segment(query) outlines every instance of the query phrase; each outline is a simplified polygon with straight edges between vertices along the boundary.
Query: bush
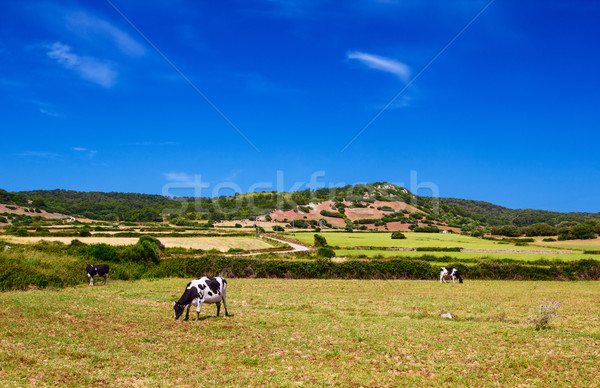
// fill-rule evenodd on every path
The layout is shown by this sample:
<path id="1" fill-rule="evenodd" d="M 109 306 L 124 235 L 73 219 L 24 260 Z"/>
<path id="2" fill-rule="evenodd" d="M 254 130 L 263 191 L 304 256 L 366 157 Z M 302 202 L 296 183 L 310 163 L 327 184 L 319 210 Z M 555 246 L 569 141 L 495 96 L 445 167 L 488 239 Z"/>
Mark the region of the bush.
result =
<path id="1" fill-rule="evenodd" d="M 475 229 L 471 234 L 472 237 L 483 237 L 485 233 L 484 232 L 482 229 Z"/>
<path id="2" fill-rule="evenodd" d="M 121 253 L 121 257 L 122 261 L 125 261 L 137 263 L 154 263 L 156 264 L 160 262 L 160 252 L 158 246 L 153 243 L 149 241 L 145 240 L 137 243 L 134 245 L 125 247 Z"/>
<path id="3" fill-rule="evenodd" d="M 116 262 L 120 261 L 120 256 L 118 251 L 116 247 L 105 243 L 98 243 L 100 244 L 80 245 L 76 252 L 80 255 L 85 257 L 89 260 L 93 261 L 86 264 L 99 264 L 109 262 Z M 79 246 L 72 243 L 80 240 L 73 240 L 71 244 L 71 245 L 75 246 Z"/>
<path id="4" fill-rule="evenodd" d="M 274 232 L 275 231 L 284 232 L 285 229 L 283 227 L 278 225 L 274 225 L 272 228 Z"/>
<path id="5" fill-rule="evenodd" d="M 544 242 L 554 242 L 558 241 L 554 238 L 545 238 L 541 240 Z"/>
<path id="6" fill-rule="evenodd" d="M 142 243 L 143 241 L 147 241 L 157 246 L 159 250 L 163 251 L 165 250 L 165 246 L 155 237 L 148 235 L 141 235 L 137 243 Z"/>
<path id="7" fill-rule="evenodd" d="M 320 213 L 322 215 L 328 217 L 340 218 L 344 218 L 344 215 L 339 212 L 334 212 L 325 210 L 321 210 Z"/>
<path id="8" fill-rule="evenodd" d="M 426 233 L 439 233 L 440 231 L 440 229 L 434 226 L 429 226 L 427 227 L 416 227 L 412 230 L 415 232 Z"/>
<path id="9" fill-rule="evenodd" d="M 91 237 L 92 235 L 88 227 L 86 226 L 84 226 L 79 233 L 79 236 L 82 237 Z"/>
<path id="10" fill-rule="evenodd" d="M 539 306 L 530 310 L 529 317 L 523 322 L 533 326 L 535 330 L 547 329 L 550 328 L 550 321 L 558 316 L 558 311 L 561 307 L 560 302 L 549 299 L 547 299 Z"/>
<path id="11" fill-rule="evenodd" d="M 489 232 L 493 235 L 500 235 L 508 237 L 517 237 L 521 236 L 521 232 L 520 230 L 517 226 L 511 225 L 504 225 L 506 226 L 496 227 L 492 227 Z"/>
<path id="12" fill-rule="evenodd" d="M 317 247 L 325 247 L 328 245 L 325 237 L 322 236 L 318 234 L 315 234 L 314 237 L 314 246 Z"/>
<path id="13" fill-rule="evenodd" d="M 406 239 L 406 237 L 403 233 L 399 231 L 396 231 L 392 233 L 391 236 L 392 239 Z"/>
<path id="14" fill-rule="evenodd" d="M 317 256 L 329 258 L 335 257 L 335 253 L 332 248 L 326 247 L 320 247 L 317 251 Z"/>

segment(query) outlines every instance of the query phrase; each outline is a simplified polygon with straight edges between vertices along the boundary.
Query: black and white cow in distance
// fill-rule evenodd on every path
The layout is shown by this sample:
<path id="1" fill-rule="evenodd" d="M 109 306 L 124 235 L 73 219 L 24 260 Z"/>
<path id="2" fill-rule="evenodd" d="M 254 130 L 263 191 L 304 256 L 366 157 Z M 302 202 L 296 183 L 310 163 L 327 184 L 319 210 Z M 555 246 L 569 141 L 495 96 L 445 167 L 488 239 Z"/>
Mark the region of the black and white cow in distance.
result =
<path id="1" fill-rule="evenodd" d="M 203 303 L 216 303 L 217 309 L 217 315 L 219 317 L 221 301 L 223 302 L 226 316 L 233 316 L 228 313 L 226 303 L 226 295 L 227 281 L 221 277 L 203 277 L 192 281 L 187 285 L 183 294 L 179 300 L 173 304 L 175 320 L 180 317 L 187 306 L 187 310 L 185 320 L 189 320 L 189 312 L 192 305 L 196 306 L 197 316 L 195 320 L 199 320 L 199 315 Z"/>
<path id="2" fill-rule="evenodd" d="M 447 268 L 443 267 L 441 268 L 440 277 L 440 282 L 445 282 L 446 279 L 452 279 L 453 284 L 455 282 L 455 278 L 459 280 L 459 283 L 463 283 L 462 277 L 460 275 L 459 271 L 455 268 Z"/>
<path id="3" fill-rule="evenodd" d="M 90 280 L 89 286 L 93 286 L 93 277 L 97 276 L 104 277 L 105 279 L 104 284 L 105 286 L 108 282 L 109 276 L 109 266 L 107 265 L 88 265 L 86 269 L 87 269 L 87 274 Z"/>

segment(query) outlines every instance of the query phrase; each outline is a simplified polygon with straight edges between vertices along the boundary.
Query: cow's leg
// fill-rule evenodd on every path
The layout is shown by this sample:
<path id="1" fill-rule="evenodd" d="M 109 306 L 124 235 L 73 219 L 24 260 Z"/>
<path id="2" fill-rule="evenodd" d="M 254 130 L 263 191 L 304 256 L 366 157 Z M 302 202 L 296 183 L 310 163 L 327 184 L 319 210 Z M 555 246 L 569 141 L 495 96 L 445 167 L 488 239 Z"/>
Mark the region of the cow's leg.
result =
<path id="1" fill-rule="evenodd" d="M 221 304 L 222 303 L 218 302 L 216 303 L 217 311 L 217 317 L 219 317 Z"/>
<path id="2" fill-rule="evenodd" d="M 89 286 L 93 286 L 93 276 L 91 276 L 88 272 L 88 276 L 90 280 L 89 285 Z"/>
<path id="3" fill-rule="evenodd" d="M 107 272 L 105 275 L 105 280 L 104 285 L 107 285 L 109 277 L 109 275 Z"/>
<path id="4" fill-rule="evenodd" d="M 195 320 L 198 321 L 199 319 L 199 313 L 200 313 L 203 301 L 199 301 L 197 307 L 197 316 Z"/>
<path id="5" fill-rule="evenodd" d="M 186 315 L 184 319 L 185 321 L 189 320 L 189 313 L 191 305 L 192 304 L 188 304 L 186 312 Z"/>
<path id="6" fill-rule="evenodd" d="M 226 295 L 224 290 L 222 297 L 223 305 L 224 305 L 225 315 L 226 317 L 231 316 L 233 316 L 233 314 L 229 314 L 227 309 L 226 302 Z"/>

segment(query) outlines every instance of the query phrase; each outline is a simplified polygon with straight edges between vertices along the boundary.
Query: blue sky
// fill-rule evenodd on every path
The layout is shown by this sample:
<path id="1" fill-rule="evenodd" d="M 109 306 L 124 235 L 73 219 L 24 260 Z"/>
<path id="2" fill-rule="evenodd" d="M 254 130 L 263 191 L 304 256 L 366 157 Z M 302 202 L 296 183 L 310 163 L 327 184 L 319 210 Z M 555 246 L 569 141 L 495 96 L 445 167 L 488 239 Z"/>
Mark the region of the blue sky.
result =
<path id="1" fill-rule="evenodd" d="M 319 1 L 313 0 L 201 1 L 4 1 L 0 6 L 0 109 L 0 187 L 11 191 L 59 188 L 88 191 L 112 191 L 183 195 L 195 188 L 201 195 L 230 194 L 231 187 L 240 191 L 305 189 L 344 184 L 387 181 L 418 189 L 418 193 L 482 200 L 514 208 L 533 208 L 563 211 L 600 212 L 600 166 L 597 155 L 600 123 L 600 3 L 592 1 L 454 1 L 378 0 Z"/>

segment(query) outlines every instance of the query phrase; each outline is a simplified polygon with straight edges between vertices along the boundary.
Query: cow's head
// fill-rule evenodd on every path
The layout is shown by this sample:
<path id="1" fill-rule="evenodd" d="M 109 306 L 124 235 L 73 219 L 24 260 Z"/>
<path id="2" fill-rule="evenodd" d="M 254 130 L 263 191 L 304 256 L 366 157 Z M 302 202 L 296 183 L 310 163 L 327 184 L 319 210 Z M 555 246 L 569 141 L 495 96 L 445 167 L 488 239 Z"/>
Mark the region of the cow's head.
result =
<path id="1" fill-rule="evenodd" d="M 173 306 L 174 310 L 174 318 L 177 320 L 182 314 L 185 309 L 185 305 L 177 302 L 174 302 Z"/>

